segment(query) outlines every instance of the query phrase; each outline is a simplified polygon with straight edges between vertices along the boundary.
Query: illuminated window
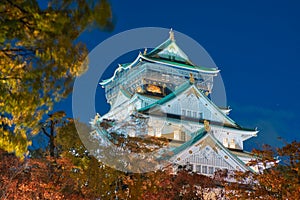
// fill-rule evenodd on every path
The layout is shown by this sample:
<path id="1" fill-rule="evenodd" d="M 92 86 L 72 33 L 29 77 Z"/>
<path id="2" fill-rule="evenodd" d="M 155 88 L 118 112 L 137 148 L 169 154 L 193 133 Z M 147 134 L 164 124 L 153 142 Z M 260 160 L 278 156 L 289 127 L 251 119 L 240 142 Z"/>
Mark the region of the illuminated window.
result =
<path id="1" fill-rule="evenodd" d="M 162 93 L 161 88 L 155 85 L 149 85 L 148 84 L 147 89 L 148 92 L 157 93 L 161 94 Z"/>
<path id="2" fill-rule="evenodd" d="M 226 147 L 228 147 L 228 138 L 224 138 L 223 141 L 223 145 Z"/>
<path id="3" fill-rule="evenodd" d="M 230 142 L 230 148 L 235 148 L 235 143 L 234 139 L 231 139 Z"/>

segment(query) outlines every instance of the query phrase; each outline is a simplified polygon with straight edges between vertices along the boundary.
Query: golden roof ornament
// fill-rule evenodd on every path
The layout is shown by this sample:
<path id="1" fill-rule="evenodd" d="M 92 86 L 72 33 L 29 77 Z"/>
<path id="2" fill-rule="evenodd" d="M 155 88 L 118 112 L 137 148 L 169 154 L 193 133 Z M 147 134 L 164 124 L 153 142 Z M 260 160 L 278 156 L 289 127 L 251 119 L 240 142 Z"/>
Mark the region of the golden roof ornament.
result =
<path id="1" fill-rule="evenodd" d="M 122 68 L 122 66 L 123 65 L 119 64 L 118 65 L 117 71 L 120 72 L 121 72 Z"/>
<path id="2" fill-rule="evenodd" d="M 98 121 L 98 119 L 99 121 L 101 117 L 99 113 L 96 113 L 95 117 L 94 118 L 94 123 L 95 125 Z"/>
<path id="3" fill-rule="evenodd" d="M 204 121 L 204 128 L 208 133 L 211 129 L 209 123 L 209 121 L 205 120 Z"/>
<path id="4" fill-rule="evenodd" d="M 147 53 L 147 48 L 145 48 L 143 54 L 144 55 L 148 54 Z"/>
<path id="5" fill-rule="evenodd" d="M 190 76 L 189 80 L 193 85 L 195 81 L 193 74 L 192 73 L 189 74 Z"/>
<path id="6" fill-rule="evenodd" d="M 169 36 L 170 40 L 175 41 L 174 33 L 172 27 L 169 32 Z"/>
<path id="7" fill-rule="evenodd" d="M 210 93 L 211 95 L 211 89 L 209 87 L 208 89 L 205 93 L 205 94 L 207 97 Z"/>
<path id="8" fill-rule="evenodd" d="M 144 93 L 144 91 L 142 87 L 140 86 L 139 85 L 136 89 L 136 92 L 140 93 Z"/>

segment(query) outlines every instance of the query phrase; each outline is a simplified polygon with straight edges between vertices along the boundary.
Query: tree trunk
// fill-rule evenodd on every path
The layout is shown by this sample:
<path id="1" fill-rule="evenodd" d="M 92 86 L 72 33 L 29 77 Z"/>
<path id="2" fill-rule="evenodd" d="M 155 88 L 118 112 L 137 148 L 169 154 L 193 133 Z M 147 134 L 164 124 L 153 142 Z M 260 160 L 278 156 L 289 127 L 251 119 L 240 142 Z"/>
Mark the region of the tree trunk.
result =
<path id="1" fill-rule="evenodd" d="M 53 120 L 51 120 L 50 125 L 50 132 L 49 143 L 49 147 L 50 155 L 51 157 L 55 157 L 55 146 L 54 142 L 55 138 L 54 133 L 54 124 Z"/>

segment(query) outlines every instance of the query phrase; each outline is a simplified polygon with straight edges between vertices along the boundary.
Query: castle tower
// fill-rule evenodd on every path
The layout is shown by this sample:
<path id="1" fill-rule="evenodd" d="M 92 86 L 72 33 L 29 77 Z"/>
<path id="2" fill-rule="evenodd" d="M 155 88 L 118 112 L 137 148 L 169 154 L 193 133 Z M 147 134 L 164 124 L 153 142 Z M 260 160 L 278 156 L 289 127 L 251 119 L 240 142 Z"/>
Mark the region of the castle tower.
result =
<path id="1" fill-rule="evenodd" d="M 250 170 L 254 170 L 245 165 L 252 159 L 251 155 L 243 150 L 243 142 L 248 139 L 256 135 L 258 131 L 254 129 L 247 129 L 240 126 L 229 117 L 229 109 L 219 107 L 212 102 L 208 94 L 212 93 L 213 79 L 220 71 L 216 68 L 209 68 L 202 66 L 195 65 L 181 49 L 176 43 L 174 33 L 171 29 L 168 39 L 148 53 L 146 48 L 143 53 L 139 53 L 133 62 L 119 65 L 111 78 L 101 81 L 100 85 L 105 89 L 106 98 L 111 107 L 110 111 L 99 119 L 111 119 L 120 121 L 129 119 L 134 113 L 146 119 L 147 131 L 140 133 L 136 131 L 128 133 L 131 137 L 140 134 L 168 138 L 174 155 L 171 159 L 175 164 L 182 165 L 189 164 L 195 172 L 210 175 L 215 171 L 219 169 L 239 169 L 243 171 Z"/>

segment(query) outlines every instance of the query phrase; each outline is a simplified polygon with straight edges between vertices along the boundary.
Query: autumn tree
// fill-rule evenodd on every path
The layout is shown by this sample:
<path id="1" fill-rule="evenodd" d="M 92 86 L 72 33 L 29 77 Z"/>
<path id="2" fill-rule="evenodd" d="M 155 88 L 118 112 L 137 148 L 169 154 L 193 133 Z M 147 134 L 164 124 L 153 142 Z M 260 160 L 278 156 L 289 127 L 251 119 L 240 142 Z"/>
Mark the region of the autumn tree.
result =
<path id="1" fill-rule="evenodd" d="M 59 127 L 57 131 L 56 143 L 61 147 L 62 151 L 61 156 L 70 159 L 74 166 L 76 173 L 72 173 L 71 177 L 76 180 L 84 195 L 89 198 L 117 199 L 206 199 L 209 197 L 219 197 L 221 193 L 219 191 L 215 192 L 216 185 L 216 180 L 212 177 L 207 177 L 196 173 L 189 170 L 188 166 L 183 166 L 177 173 L 173 173 L 173 168 L 170 166 L 159 170 L 141 173 L 133 173 L 129 171 L 125 172 L 119 171 L 99 161 L 89 153 L 82 143 L 82 138 L 79 137 L 74 122 L 71 121 L 64 126 Z M 124 151 L 137 152 L 139 153 L 155 151 L 168 143 L 166 139 L 162 138 L 144 137 L 128 137 L 112 132 L 109 136 L 111 144 L 123 149 Z M 86 132 L 87 137 L 92 130 L 84 124 L 76 122 L 81 133 Z M 100 125 L 108 129 L 110 125 L 104 122 Z M 149 162 L 145 162 L 137 165 L 142 165 Z"/>
<path id="2" fill-rule="evenodd" d="M 13 154 L 0 150 L 0 199 L 20 199 L 24 200 L 39 199 L 86 199 L 80 190 L 77 189 L 77 182 L 69 176 L 72 172 L 73 165 L 68 159 L 62 158 L 56 159 L 55 161 L 49 157 L 42 159 L 26 159 L 25 161 L 21 161 Z"/>
<path id="3" fill-rule="evenodd" d="M 119 186 L 120 187 L 120 182 L 125 173 L 117 170 L 106 165 L 102 163 L 89 153 L 82 141 L 86 138 L 81 138 L 78 134 L 77 128 L 80 129 L 80 132 L 84 132 L 87 137 L 91 131 L 91 127 L 83 123 L 73 120 L 69 120 L 66 124 L 57 128 L 56 144 L 59 149 L 60 147 L 61 157 L 66 158 L 73 164 L 73 173 L 69 174 L 72 179 L 76 180 L 77 184 L 77 189 L 81 191 L 84 196 L 89 199 L 103 198 L 104 199 L 113 199 L 116 195 Z M 122 193 L 121 190 L 117 193 Z M 75 122 L 77 125 L 75 128 Z"/>
<path id="4" fill-rule="evenodd" d="M 269 199 L 300 199 L 300 183 L 299 179 L 300 175 L 299 171 L 300 167 L 300 143 L 295 141 L 287 143 L 281 148 L 274 149 L 267 145 L 261 150 L 254 149 L 253 152 L 257 159 L 252 161 L 249 165 L 259 165 L 260 169 L 259 173 L 245 172 L 246 173 L 236 172 L 234 175 L 236 182 L 232 183 L 226 184 L 227 194 L 231 199 L 262 199 L 260 198 Z M 277 159 L 278 155 L 280 159 Z"/>
<path id="5" fill-rule="evenodd" d="M 111 168 L 100 162 L 85 149 L 74 125 L 74 121 L 70 119 L 66 120 L 65 123 L 60 124 L 54 121 L 61 120 L 61 112 L 54 113 L 45 121 L 54 126 L 55 134 L 54 142 L 56 150 L 59 155 L 53 157 L 48 154 L 43 154 L 37 158 L 32 156 L 33 150 L 26 159 L 22 161 L 13 154 L 0 150 L 0 199 L 33 199 L 37 198 L 44 199 L 95 199 L 99 198 L 108 199 L 113 199 L 117 196 L 125 196 L 126 190 L 119 189 L 125 186 L 122 177 L 126 176 L 124 172 L 120 172 L 113 168 Z M 90 129 L 87 125 L 80 123 L 80 128 L 88 134 Z M 42 136 L 47 137 L 43 132 L 39 132 Z M 51 126 L 45 131 L 51 131 Z"/>
<path id="6" fill-rule="evenodd" d="M 49 150 L 50 156 L 53 157 L 58 156 L 58 154 L 56 146 L 56 139 L 57 135 L 56 131 L 59 127 L 63 127 L 67 125 L 71 119 L 70 118 L 66 118 L 66 113 L 63 111 L 56 111 L 56 112 L 49 114 L 48 113 L 48 118 L 43 122 L 40 123 L 41 127 L 41 133 L 45 136 L 46 136 L 49 142 L 48 148 Z"/>
<path id="7" fill-rule="evenodd" d="M 88 52 L 85 44 L 81 43 L 77 40 L 78 36 L 82 33 L 89 27 L 99 27 L 107 30 L 113 28 L 111 9 L 109 3 L 105 0 L 97 0 L 93 1 L 85 0 L 47 0 L 47 6 L 40 7 L 41 1 L 33 0 L 1 0 L 0 5 L 0 115 L 0 147 L 10 152 L 15 152 L 17 156 L 21 156 L 25 153 L 30 142 L 27 138 L 27 133 L 36 134 L 39 130 L 39 123 L 45 113 L 52 109 L 54 103 L 67 96 L 72 89 L 73 78 L 87 70 L 87 64 L 86 57 Z"/>

